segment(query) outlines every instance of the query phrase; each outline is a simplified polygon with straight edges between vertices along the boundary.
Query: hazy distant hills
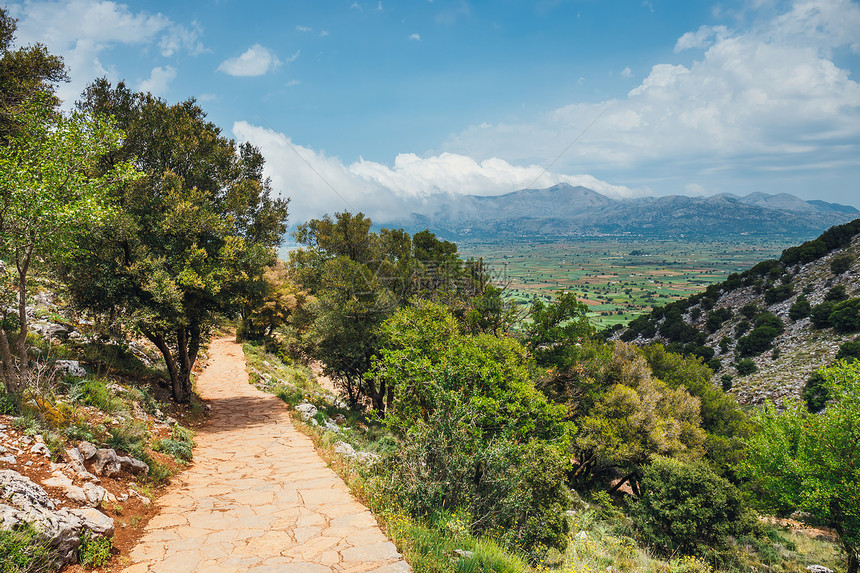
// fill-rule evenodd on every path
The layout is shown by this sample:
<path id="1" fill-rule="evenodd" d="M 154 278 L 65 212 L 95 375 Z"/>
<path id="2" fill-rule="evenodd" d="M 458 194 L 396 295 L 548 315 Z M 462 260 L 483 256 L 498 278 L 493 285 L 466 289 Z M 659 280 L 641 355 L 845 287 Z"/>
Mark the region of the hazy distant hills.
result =
<path id="1" fill-rule="evenodd" d="M 617 200 L 584 187 L 560 184 L 546 189 L 526 189 L 498 196 L 449 196 L 425 203 L 434 206 L 421 213 L 413 213 L 411 220 L 397 223 L 414 230 L 429 228 L 438 233 L 458 238 L 487 238 L 491 237 L 522 238 L 609 234 L 658 235 L 723 235 L 745 233 L 757 235 L 778 234 L 803 235 L 816 234 L 827 227 L 854 219 L 860 212 L 853 207 L 820 201 L 806 201 L 786 193 L 777 194 L 753 193 L 742 197 L 727 193 L 708 197 L 668 196 Z"/>

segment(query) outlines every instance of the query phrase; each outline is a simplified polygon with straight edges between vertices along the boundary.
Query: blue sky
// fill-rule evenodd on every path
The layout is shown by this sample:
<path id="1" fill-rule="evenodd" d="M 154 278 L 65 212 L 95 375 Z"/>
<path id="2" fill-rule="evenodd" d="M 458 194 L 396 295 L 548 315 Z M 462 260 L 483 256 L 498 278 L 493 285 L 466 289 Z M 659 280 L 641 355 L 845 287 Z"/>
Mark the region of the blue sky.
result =
<path id="1" fill-rule="evenodd" d="M 73 80 L 59 90 L 70 105 L 93 78 L 104 75 L 173 101 L 194 96 L 227 135 L 260 146 L 276 191 L 292 198 L 291 224 L 340 209 L 363 210 L 380 222 L 419 208 L 439 193 L 498 194 L 529 186 L 542 187 L 566 180 L 614 196 L 769 192 L 860 205 L 860 0 L 830 0 L 693 2 L 687 1 L 512 0 L 306 1 L 170 1 L 31 0 L 6 4 L 19 21 L 19 43 L 41 42 L 66 59 Z"/>

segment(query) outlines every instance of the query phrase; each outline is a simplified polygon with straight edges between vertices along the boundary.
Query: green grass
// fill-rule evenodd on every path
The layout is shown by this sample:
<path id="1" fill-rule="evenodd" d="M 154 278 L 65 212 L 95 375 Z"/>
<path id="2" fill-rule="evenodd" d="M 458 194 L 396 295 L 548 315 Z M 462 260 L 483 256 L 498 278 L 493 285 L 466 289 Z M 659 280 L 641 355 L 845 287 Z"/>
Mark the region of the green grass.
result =
<path id="1" fill-rule="evenodd" d="M 46 542 L 42 541 L 38 533 L 31 526 L 27 526 L 9 531 L 0 530 L 0 573 L 45 573 L 53 571 L 50 549 Z"/>

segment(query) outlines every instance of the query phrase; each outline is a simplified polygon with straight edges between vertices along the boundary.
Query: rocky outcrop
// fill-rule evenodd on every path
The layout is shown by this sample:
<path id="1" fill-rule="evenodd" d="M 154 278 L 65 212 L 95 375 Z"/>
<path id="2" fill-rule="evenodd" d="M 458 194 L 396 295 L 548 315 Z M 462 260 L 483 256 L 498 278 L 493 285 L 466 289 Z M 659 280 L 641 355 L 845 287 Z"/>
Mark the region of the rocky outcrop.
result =
<path id="1" fill-rule="evenodd" d="M 133 475 L 144 474 L 148 474 L 149 470 L 149 466 L 144 462 L 135 458 L 127 456 L 118 456 L 114 449 L 102 449 L 98 450 L 94 458 L 93 467 L 95 474 L 106 477 L 110 477 L 122 471 L 125 471 Z"/>
<path id="2" fill-rule="evenodd" d="M 9 530 L 25 524 L 31 524 L 51 549 L 54 564 L 59 567 L 76 561 L 76 554 L 83 534 L 86 530 L 94 536 L 113 535 L 114 520 L 93 508 L 81 509 L 56 509 L 55 504 L 43 488 L 28 478 L 13 470 L 0 470 L 0 529 Z"/>

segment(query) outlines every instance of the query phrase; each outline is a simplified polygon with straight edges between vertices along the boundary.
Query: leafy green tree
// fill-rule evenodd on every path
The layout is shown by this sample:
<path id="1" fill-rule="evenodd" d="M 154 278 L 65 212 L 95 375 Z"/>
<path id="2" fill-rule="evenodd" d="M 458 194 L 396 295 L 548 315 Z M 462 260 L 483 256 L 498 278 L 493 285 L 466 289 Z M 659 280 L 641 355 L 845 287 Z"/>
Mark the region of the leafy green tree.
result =
<path id="1" fill-rule="evenodd" d="M 547 304 L 540 300 L 534 300 L 530 312 L 531 323 L 527 326 L 524 341 L 540 366 L 562 368 L 565 364 L 566 347 L 580 343 L 595 333 L 587 318 L 587 306 L 576 299 L 575 293 L 559 291 L 553 301 Z"/>
<path id="2" fill-rule="evenodd" d="M 744 441 L 752 429 L 748 416 L 743 411 L 734 397 L 713 384 L 710 369 L 698 359 L 669 352 L 660 344 L 650 344 L 641 349 L 654 375 L 672 388 L 683 387 L 692 395 L 700 399 L 701 426 L 707 433 L 705 444 L 708 458 L 721 473 L 727 470 L 744 456 Z M 725 375 L 721 378 L 723 385 L 727 384 L 730 390 L 732 379 L 731 375 Z"/>
<path id="3" fill-rule="evenodd" d="M 574 479 L 586 481 L 615 468 L 624 471 L 624 477 L 612 487 L 613 492 L 629 480 L 636 492 L 641 469 L 656 456 L 699 458 L 704 454 L 705 432 L 701 427 L 700 400 L 692 396 L 682 387 L 673 389 L 654 377 L 645 359 L 631 346 L 624 343 L 616 343 L 613 353 L 617 380 L 584 417 L 578 420 L 580 431 L 576 438 L 579 466 L 574 474 Z"/>
<path id="4" fill-rule="evenodd" d="M 113 88 L 104 78 L 93 83 L 78 106 L 83 110 L 112 115 L 126 134 L 122 148 L 111 154 L 101 167 L 110 168 L 114 163 L 130 160 L 146 175 L 139 182 L 122 186 L 112 197 L 119 207 L 114 216 L 81 233 L 91 248 L 80 250 L 64 269 L 74 301 L 84 309 L 120 315 L 155 344 L 163 355 L 171 381 L 174 399 L 187 403 L 192 396 L 191 373 L 204 337 L 218 314 L 237 315 L 252 285 L 264 281 L 264 272 L 275 260 L 274 247 L 278 245 L 285 230 L 287 201 L 272 197 L 269 183 L 263 176 L 263 157 L 253 146 L 226 139 L 192 99 L 172 105 L 149 94 L 131 92 L 122 82 Z"/>
<path id="5" fill-rule="evenodd" d="M 374 273 L 365 265 L 342 256 L 326 261 L 322 271 L 322 280 L 316 302 L 310 306 L 315 319 L 307 336 L 311 354 L 323 362 L 325 373 L 339 381 L 353 406 L 357 405 L 362 395 L 367 396 L 376 410 L 383 414 L 389 392 L 384 380 L 380 381 L 366 377 L 378 347 L 382 322 L 394 311 L 398 302 L 389 290 L 383 287 Z"/>
<path id="6" fill-rule="evenodd" d="M 23 127 L 16 118 L 21 111 L 20 107 L 26 102 L 32 100 L 39 100 L 49 107 L 55 106 L 58 102 L 53 92 L 54 84 L 68 80 L 62 58 L 49 53 L 44 45 L 38 44 L 13 50 L 14 35 L 17 28 L 17 20 L 9 16 L 7 8 L 0 8 L 0 95 L 0 139 L 5 140 Z"/>
<path id="7" fill-rule="evenodd" d="M 527 351 L 514 338 L 462 332 L 450 308 L 438 303 L 420 299 L 399 309 L 383 324 L 379 354 L 374 361 L 373 378 L 393 392 L 384 423 L 402 440 L 403 446 L 388 462 L 390 474 L 389 492 L 413 515 L 426 515 L 429 511 L 466 509 L 473 518 L 469 525 L 474 533 L 501 531 L 502 540 L 525 550 L 538 550 L 539 546 L 564 548 L 568 526 L 563 513 L 569 500 L 564 482 L 567 467 L 566 449 L 572 425 L 563 421 L 563 407 L 551 404 L 534 388 Z"/>
<path id="8" fill-rule="evenodd" d="M 29 271 L 40 260 L 58 262 L 69 256 L 81 244 L 75 241 L 75 229 L 97 224 L 111 213 L 105 201 L 109 193 L 123 184 L 135 180 L 136 174 L 128 162 L 117 163 L 99 175 L 95 175 L 95 168 L 101 159 L 120 145 L 122 134 L 107 120 L 78 113 L 67 116 L 53 113 L 44 102 L 36 101 L 25 104 L 6 145 L 0 146 L 0 258 L 14 269 L 14 279 L 5 282 L 2 303 L 11 298 L 17 299 L 18 334 L 16 342 L 17 364 L 13 357 L 9 340 L 4 329 L 0 326 L 0 354 L 4 384 L 7 391 L 20 391 L 30 378 L 26 340 L 28 325 L 26 306 Z M 2 323 L 7 319 L 7 305 L 0 304 Z"/>
<path id="9" fill-rule="evenodd" d="M 848 558 L 848 572 L 858 572 L 858 552 L 860 548 L 860 363 L 840 363 L 820 371 L 829 399 L 826 410 L 819 414 L 810 414 L 799 400 L 787 405 L 781 413 L 770 403 L 755 418 L 758 431 L 749 440 L 748 459 L 740 465 L 740 472 L 755 483 L 757 498 L 765 509 L 783 512 L 798 509 L 806 511 L 836 529 Z"/>

